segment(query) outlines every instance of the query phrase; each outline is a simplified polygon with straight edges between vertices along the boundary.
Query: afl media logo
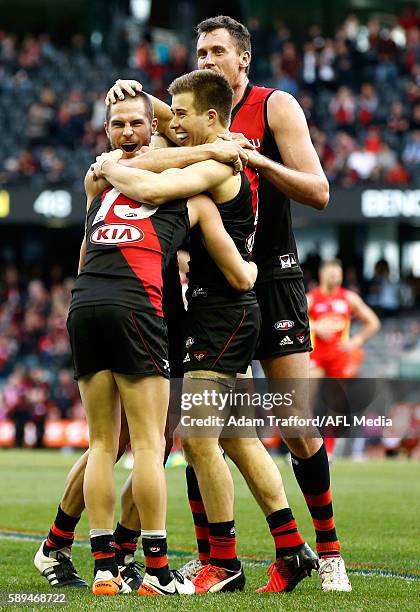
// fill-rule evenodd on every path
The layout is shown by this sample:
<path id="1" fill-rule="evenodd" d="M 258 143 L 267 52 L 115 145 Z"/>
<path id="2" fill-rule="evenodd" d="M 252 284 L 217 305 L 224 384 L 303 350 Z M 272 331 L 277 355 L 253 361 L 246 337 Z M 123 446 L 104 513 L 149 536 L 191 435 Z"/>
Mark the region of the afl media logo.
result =
<path id="1" fill-rule="evenodd" d="M 136 227 L 131 225 L 121 224 L 109 224 L 100 227 L 95 230 L 90 237 L 90 242 L 98 244 L 107 244 L 109 245 L 127 243 L 144 240 L 144 235 L 143 231 Z"/>

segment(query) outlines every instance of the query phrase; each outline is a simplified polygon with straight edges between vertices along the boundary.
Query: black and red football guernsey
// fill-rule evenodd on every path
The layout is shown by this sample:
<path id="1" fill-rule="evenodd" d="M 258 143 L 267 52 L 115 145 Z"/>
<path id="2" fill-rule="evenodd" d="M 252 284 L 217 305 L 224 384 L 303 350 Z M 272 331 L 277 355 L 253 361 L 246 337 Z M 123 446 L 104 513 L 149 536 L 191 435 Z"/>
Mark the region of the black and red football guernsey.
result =
<path id="1" fill-rule="evenodd" d="M 256 303 L 256 297 L 254 291 L 242 293 L 233 289 L 208 253 L 203 243 L 199 229 L 193 228 L 190 238 L 189 286 L 187 293 L 188 303 L 192 305 L 192 298 L 198 298 L 193 301 L 203 306 L 217 307 L 232 301 L 243 304 Z M 256 224 L 258 213 L 258 198 L 256 186 L 258 177 L 253 169 L 247 168 L 241 174 L 241 185 L 238 193 L 233 199 L 221 204 L 217 204 L 225 229 L 231 237 L 244 260 L 250 261 L 255 235 Z"/>
<path id="2" fill-rule="evenodd" d="M 95 197 L 88 211 L 86 222 L 86 256 L 84 265 L 75 283 L 70 310 L 86 305 L 114 304 L 144 311 L 163 317 L 162 306 L 163 282 L 168 264 L 184 241 L 190 229 L 187 205 L 187 199 L 178 199 L 158 207 L 151 206 L 131 200 L 114 188 L 110 188 Z"/>
<path id="3" fill-rule="evenodd" d="M 259 268 L 257 283 L 277 278 L 294 278 L 303 276 L 299 263 L 296 244 L 293 233 L 289 199 L 283 194 L 270 182 L 260 175 L 258 192 L 259 196 L 259 205 L 258 223 L 253 251 L 253 259 Z M 261 154 L 277 162 L 282 162 L 274 137 L 269 127 L 267 117 L 267 102 L 271 94 L 276 90 L 248 84 L 243 96 L 232 112 L 230 131 L 242 133 L 250 140 Z"/>

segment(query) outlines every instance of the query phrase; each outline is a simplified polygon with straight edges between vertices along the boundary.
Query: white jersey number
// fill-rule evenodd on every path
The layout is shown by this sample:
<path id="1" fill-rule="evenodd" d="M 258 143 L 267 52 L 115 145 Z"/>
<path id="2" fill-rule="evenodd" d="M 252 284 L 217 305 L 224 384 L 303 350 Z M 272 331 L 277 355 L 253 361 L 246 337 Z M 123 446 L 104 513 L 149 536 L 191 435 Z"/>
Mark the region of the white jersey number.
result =
<path id="1" fill-rule="evenodd" d="M 135 220 L 148 218 L 154 214 L 159 208 L 145 204 L 141 204 L 138 208 L 131 208 L 130 205 L 124 204 L 120 205 L 116 204 L 113 213 L 118 217 L 124 220 Z M 106 195 L 95 217 L 92 225 L 94 225 L 105 220 L 106 216 L 120 194 L 120 193 L 117 189 L 113 188 Z"/>

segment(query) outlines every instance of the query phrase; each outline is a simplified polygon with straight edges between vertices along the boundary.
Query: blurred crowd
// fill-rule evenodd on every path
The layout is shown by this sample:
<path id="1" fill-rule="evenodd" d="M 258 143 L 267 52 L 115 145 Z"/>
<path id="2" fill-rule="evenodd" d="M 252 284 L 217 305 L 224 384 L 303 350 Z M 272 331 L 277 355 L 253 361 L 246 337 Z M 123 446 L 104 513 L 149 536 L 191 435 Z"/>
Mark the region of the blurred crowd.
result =
<path id="1" fill-rule="evenodd" d="M 402 16 L 372 17 L 364 24 L 354 15 L 349 15 L 330 37 L 316 24 L 310 26 L 304 43 L 296 44 L 288 27 L 282 23 L 270 29 L 260 24 L 256 17 L 248 21 L 253 43 L 252 82 L 288 91 L 299 100 L 309 124 L 313 140 L 330 182 L 349 187 L 360 181 L 394 186 L 411 184 L 419 179 L 420 145 L 420 12 L 410 8 Z M 194 40 L 187 45 L 180 42 L 172 32 L 147 33 L 128 53 L 126 61 L 119 65 L 103 52 L 90 50 L 82 35 L 74 35 L 70 49 L 59 49 L 47 34 L 38 36 L 28 35 L 19 41 L 12 33 L 0 32 L 0 124 L 2 128 L 0 147 L 0 184 L 37 187 L 60 186 L 81 189 L 84 172 L 93 157 L 108 147 L 103 130 L 105 92 L 117 77 L 134 78 L 143 82 L 147 91 L 166 100 L 168 84 L 176 77 L 195 67 Z"/>
<path id="2" fill-rule="evenodd" d="M 8 416 L 16 425 L 16 446 L 22 446 L 24 427 L 27 422 L 35 423 L 37 433 L 37 446 L 42 446 L 42 438 L 46 418 L 75 418 L 84 416 L 77 387 L 73 379 L 70 348 L 66 326 L 66 321 L 73 281 L 56 282 L 47 289 L 43 281 L 36 279 L 28 281 L 13 266 L 9 266 L 4 271 L 0 286 L 0 420 Z"/>

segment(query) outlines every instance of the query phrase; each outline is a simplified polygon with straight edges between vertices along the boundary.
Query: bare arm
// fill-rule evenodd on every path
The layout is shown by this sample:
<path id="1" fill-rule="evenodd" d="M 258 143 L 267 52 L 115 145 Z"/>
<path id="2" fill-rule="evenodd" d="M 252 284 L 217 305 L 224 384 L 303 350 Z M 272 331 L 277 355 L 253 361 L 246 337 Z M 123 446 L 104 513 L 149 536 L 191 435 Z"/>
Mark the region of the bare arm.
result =
<path id="1" fill-rule="evenodd" d="M 255 282 L 257 275 L 257 266 L 252 262 L 246 262 L 241 256 L 234 242 L 225 229 L 220 215 L 214 203 L 206 196 L 202 194 L 188 199 L 188 207 L 190 222 L 192 226 L 198 224 L 202 233 L 205 246 L 207 250 L 231 286 L 238 291 L 244 292 L 251 290 Z"/>
<path id="2" fill-rule="evenodd" d="M 247 159 L 247 155 L 237 142 L 233 142 L 218 141 L 214 143 L 205 144 L 192 147 L 174 147 L 154 149 L 149 149 L 145 152 L 130 159 L 121 159 L 120 163 L 128 167 L 137 168 L 159 173 L 170 168 L 183 168 L 189 165 L 213 159 L 220 162 L 232 165 L 235 173 L 239 172 L 242 168 L 242 164 L 246 165 Z"/>
<path id="3" fill-rule="evenodd" d="M 93 200 L 97 194 L 102 192 L 108 187 L 110 187 L 110 183 L 104 178 L 96 178 L 92 170 L 92 166 L 90 166 L 85 176 L 84 180 L 84 184 L 85 192 L 87 200 L 87 209 L 88 211 Z"/>
<path id="4" fill-rule="evenodd" d="M 110 158 L 105 158 L 100 170 L 105 179 L 121 192 L 131 199 L 153 205 L 158 205 L 182 197 L 190 197 L 206 191 L 210 191 L 232 176 L 232 171 L 230 167 L 212 160 L 191 165 L 183 169 L 170 169 L 158 174 L 149 171 L 136 168 L 129 168 L 117 163 Z"/>
<path id="5" fill-rule="evenodd" d="M 97 194 L 101 192 L 109 186 L 109 183 L 103 178 L 95 180 L 90 168 L 85 175 L 84 184 L 87 201 L 86 208 L 88 212 L 94 198 Z M 80 251 L 78 269 L 78 274 L 80 274 L 82 268 L 85 262 L 86 254 L 86 236 L 84 236 L 81 246 Z"/>
<path id="6" fill-rule="evenodd" d="M 348 344 L 352 346 L 361 346 L 372 336 L 378 332 L 381 326 L 379 319 L 372 309 L 355 293 L 351 291 L 347 291 L 347 298 L 351 306 L 354 317 L 362 323 L 362 328 L 357 334 L 351 337 Z"/>
<path id="7" fill-rule="evenodd" d="M 327 206 L 329 199 L 329 189 L 328 182 L 323 171 L 317 154 L 313 146 L 304 114 L 298 103 L 291 95 L 284 92 L 276 91 L 269 98 L 267 104 L 268 123 L 275 139 L 283 164 L 277 163 L 257 153 L 250 155 L 249 164 L 253 166 L 280 191 L 293 200 L 321 210 Z"/>

